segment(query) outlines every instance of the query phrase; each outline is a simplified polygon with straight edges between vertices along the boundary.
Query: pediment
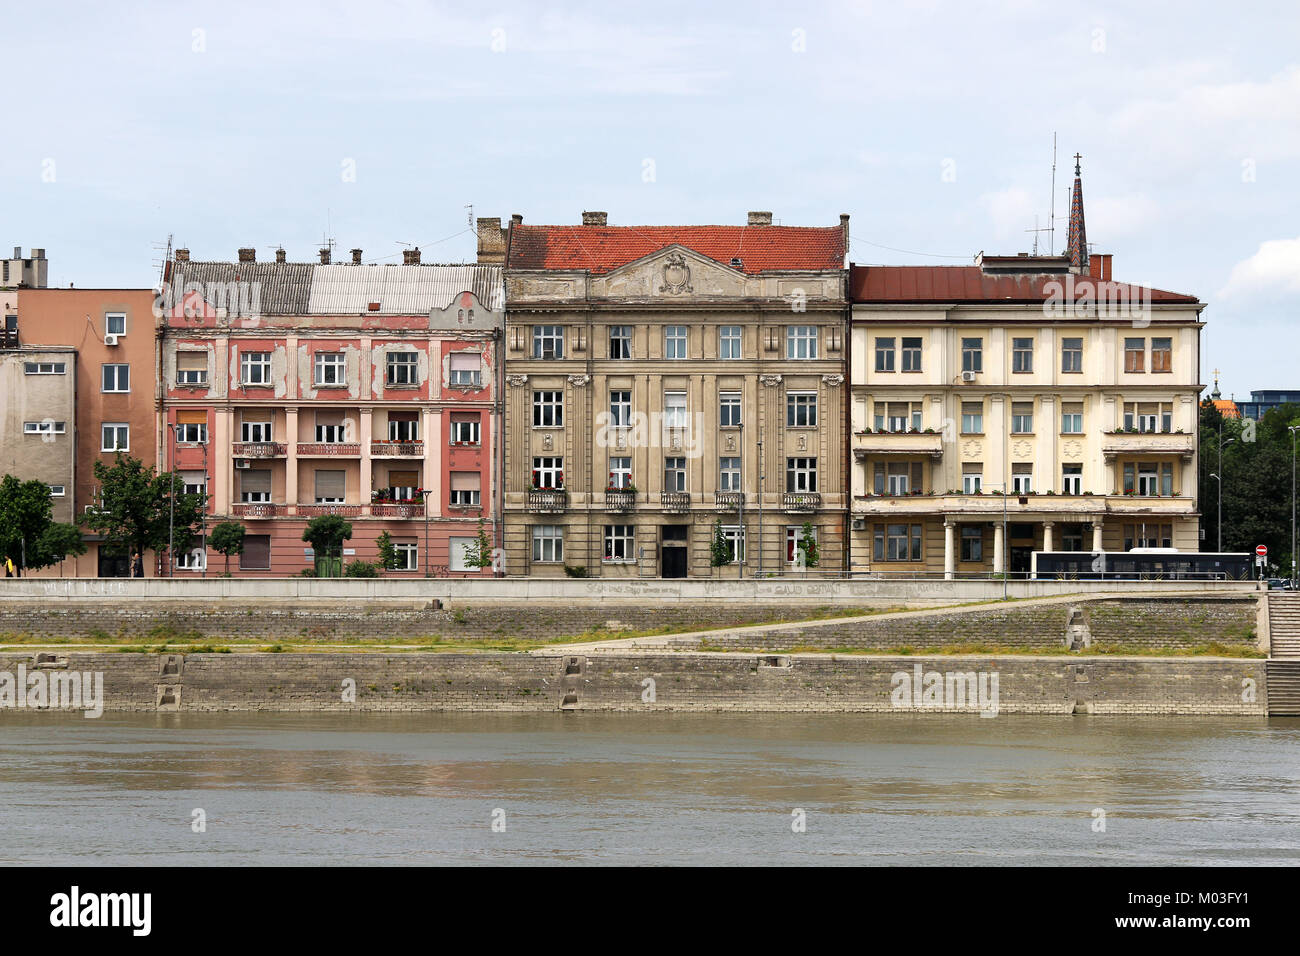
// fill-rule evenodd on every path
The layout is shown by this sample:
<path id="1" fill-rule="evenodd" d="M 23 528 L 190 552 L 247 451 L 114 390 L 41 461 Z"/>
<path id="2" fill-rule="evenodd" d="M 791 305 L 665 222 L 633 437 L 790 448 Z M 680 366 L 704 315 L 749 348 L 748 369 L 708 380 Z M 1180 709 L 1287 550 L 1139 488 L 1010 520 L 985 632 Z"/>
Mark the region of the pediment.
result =
<path id="1" fill-rule="evenodd" d="M 679 244 L 672 244 L 651 254 L 624 265 L 603 276 L 592 278 L 593 295 L 611 298 L 643 298 L 690 299 L 699 297 L 744 296 L 750 291 L 752 277 Z"/>

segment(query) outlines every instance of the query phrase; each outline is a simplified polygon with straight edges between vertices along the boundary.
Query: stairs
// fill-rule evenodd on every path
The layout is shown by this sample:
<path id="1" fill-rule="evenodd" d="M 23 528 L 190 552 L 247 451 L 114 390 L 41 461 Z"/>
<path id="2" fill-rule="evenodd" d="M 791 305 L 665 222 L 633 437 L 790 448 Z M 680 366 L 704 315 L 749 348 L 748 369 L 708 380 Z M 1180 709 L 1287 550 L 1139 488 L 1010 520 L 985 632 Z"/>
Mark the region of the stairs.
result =
<path id="1" fill-rule="evenodd" d="M 1300 660 L 1281 660 L 1269 659 L 1266 663 L 1266 682 L 1268 709 L 1269 716 L 1300 716 Z"/>
<path id="2" fill-rule="evenodd" d="M 1268 596 L 1269 627 L 1271 646 L 1270 656 L 1275 659 L 1288 660 L 1300 660 L 1300 593 L 1270 592 Z"/>

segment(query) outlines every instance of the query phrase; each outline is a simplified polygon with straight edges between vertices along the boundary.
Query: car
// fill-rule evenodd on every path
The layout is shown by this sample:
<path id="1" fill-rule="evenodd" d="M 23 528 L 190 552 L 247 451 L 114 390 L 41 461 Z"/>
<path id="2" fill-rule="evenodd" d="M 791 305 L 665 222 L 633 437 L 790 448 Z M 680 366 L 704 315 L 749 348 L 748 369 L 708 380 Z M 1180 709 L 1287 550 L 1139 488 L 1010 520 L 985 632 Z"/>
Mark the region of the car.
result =
<path id="1" fill-rule="evenodd" d="M 1292 581 L 1288 578 L 1269 578 L 1267 581 L 1268 589 L 1273 590 L 1293 590 Z"/>

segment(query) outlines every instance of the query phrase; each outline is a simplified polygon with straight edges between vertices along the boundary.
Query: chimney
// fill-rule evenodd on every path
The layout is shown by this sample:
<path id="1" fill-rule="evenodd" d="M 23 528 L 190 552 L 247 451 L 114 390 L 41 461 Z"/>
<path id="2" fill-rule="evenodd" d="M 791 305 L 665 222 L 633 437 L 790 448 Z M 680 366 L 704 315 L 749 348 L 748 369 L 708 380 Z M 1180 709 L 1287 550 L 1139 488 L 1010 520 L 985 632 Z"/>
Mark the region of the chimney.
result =
<path id="1" fill-rule="evenodd" d="M 252 263 L 256 261 L 254 248 L 240 248 L 238 251 L 238 261 L 241 263 Z"/>
<path id="2" fill-rule="evenodd" d="M 511 226 L 517 225 L 521 225 L 523 221 L 523 218 L 521 214 L 512 214 L 511 219 Z"/>
<path id="3" fill-rule="evenodd" d="M 582 216 L 582 224 L 585 226 L 607 226 L 607 213 L 603 211 L 583 211 Z"/>
<path id="4" fill-rule="evenodd" d="M 772 226 L 772 213 L 769 211 L 750 211 L 748 214 L 747 226 Z"/>
<path id="5" fill-rule="evenodd" d="M 13 259 L 21 259 L 22 257 L 21 250 L 22 252 L 21 246 L 13 248 Z"/>
<path id="6" fill-rule="evenodd" d="M 417 246 L 413 249 L 403 251 L 403 261 L 404 265 L 419 265 L 421 260 L 421 252 Z"/>
<path id="7" fill-rule="evenodd" d="M 352 260 L 352 264 L 357 265 L 362 264 L 362 254 L 363 250 L 359 248 L 350 249 Z"/>
<path id="8" fill-rule="evenodd" d="M 1112 254 L 1089 254 L 1089 275 L 1094 278 L 1103 281 L 1111 281 Z"/>
<path id="9" fill-rule="evenodd" d="M 180 262 L 186 262 L 190 261 L 190 250 L 187 248 L 179 248 L 174 251 L 174 260 Z"/>
<path id="10" fill-rule="evenodd" d="M 476 220 L 478 239 L 477 262 L 481 264 L 501 264 L 505 263 L 506 247 L 506 235 L 501 226 L 501 221 L 499 217 L 492 218 L 480 218 Z"/>
<path id="11" fill-rule="evenodd" d="M 31 259 L 36 260 L 43 260 L 45 257 L 45 248 L 33 248 L 31 251 Z"/>
<path id="12" fill-rule="evenodd" d="M 320 263 L 323 265 L 327 265 L 331 263 L 331 249 L 327 246 L 321 248 L 319 251 Z"/>
<path id="13" fill-rule="evenodd" d="M 286 251 L 282 248 L 278 248 L 275 253 L 275 262 L 282 264 L 286 262 Z"/>

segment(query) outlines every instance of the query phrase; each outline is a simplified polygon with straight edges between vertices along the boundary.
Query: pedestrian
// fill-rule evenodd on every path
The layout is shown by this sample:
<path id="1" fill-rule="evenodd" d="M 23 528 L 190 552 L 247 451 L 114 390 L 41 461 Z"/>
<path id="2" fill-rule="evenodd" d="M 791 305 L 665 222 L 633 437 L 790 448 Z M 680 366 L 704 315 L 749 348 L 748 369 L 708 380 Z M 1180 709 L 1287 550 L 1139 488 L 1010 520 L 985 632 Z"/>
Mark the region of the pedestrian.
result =
<path id="1" fill-rule="evenodd" d="M 6 554 L 4 565 L 5 563 L 5 577 L 14 577 L 15 567 L 10 557 Z"/>
<path id="2" fill-rule="evenodd" d="M 144 578 L 144 569 L 142 557 L 139 553 L 137 553 L 133 569 L 133 577 Z"/>

